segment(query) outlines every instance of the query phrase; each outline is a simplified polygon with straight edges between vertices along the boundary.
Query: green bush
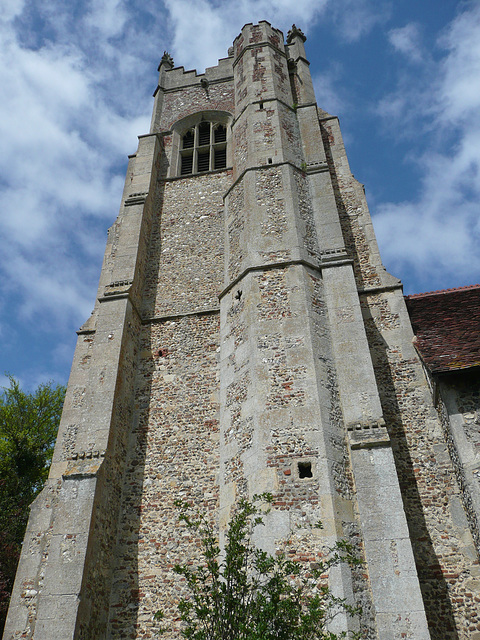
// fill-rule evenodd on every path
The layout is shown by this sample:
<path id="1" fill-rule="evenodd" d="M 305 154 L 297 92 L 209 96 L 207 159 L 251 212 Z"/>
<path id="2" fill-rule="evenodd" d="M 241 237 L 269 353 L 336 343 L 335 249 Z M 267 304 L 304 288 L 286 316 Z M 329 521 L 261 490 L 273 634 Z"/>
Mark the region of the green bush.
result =
<path id="1" fill-rule="evenodd" d="M 255 527 L 263 525 L 265 512 L 261 505 L 272 501 L 270 494 L 263 494 L 252 501 L 241 500 L 231 520 L 226 536 L 225 550 L 221 551 L 213 528 L 208 520 L 192 510 L 188 504 L 179 502 L 180 519 L 201 543 L 201 560 L 195 567 L 188 563 L 175 566 L 174 571 L 185 579 L 188 595 L 180 600 L 179 609 L 183 625 L 181 634 L 189 640 L 329 640 L 348 637 L 346 632 L 337 635 L 327 630 L 328 623 L 342 610 L 353 616 L 360 611 L 333 595 L 325 580 L 330 568 L 343 562 L 353 565 L 359 562 L 348 543 L 341 541 L 334 546 L 323 561 L 313 566 L 289 559 L 284 551 L 273 556 L 255 547 L 252 541 L 252 534 Z M 163 612 L 157 612 L 156 619 L 163 620 Z"/>

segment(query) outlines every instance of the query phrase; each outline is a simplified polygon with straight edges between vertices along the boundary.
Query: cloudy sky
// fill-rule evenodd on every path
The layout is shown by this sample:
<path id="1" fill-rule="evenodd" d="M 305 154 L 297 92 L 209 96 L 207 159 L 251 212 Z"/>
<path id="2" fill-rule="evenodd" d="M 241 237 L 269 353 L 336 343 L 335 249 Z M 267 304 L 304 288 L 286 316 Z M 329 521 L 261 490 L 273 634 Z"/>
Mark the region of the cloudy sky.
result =
<path id="1" fill-rule="evenodd" d="M 89 316 L 94 299 L 107 231 L 118 213 L 127 155 L 136 149 L 136 136 L 148 132 L 159 60 L 165 48 L 173 55 L 176 64 L 201 71 L 223 57 L 244 23 L 266 19 L 286 33 L 294 21 L 309 37 L 306 44 L 319 105 L 340 118 L 353 173 L 365 186 L 385 266 L 404 282 L 406 294 L 480 282 L 480 175 L 480 3 L 439 0 L 140 0 L 2 0 L 0 7 L 0 341 L 0 373 L 11 372 L 29 389 L 44 380 L 67 381 L 78 326 Z"/>

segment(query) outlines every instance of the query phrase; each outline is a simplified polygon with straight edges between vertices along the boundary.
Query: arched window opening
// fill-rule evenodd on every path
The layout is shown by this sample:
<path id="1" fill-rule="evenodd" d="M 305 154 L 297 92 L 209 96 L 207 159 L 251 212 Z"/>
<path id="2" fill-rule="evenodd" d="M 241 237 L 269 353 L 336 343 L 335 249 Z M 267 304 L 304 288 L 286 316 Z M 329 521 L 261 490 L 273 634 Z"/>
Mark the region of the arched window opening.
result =
<path id="1" fill-rule="evenodd" d="M 186 131 L 181 137 L 179 171 L 181 176 L 201 173 L 226 168 L 227 164 L 227 129 L 225 125 L 211 120 L 202 120 Z"/>

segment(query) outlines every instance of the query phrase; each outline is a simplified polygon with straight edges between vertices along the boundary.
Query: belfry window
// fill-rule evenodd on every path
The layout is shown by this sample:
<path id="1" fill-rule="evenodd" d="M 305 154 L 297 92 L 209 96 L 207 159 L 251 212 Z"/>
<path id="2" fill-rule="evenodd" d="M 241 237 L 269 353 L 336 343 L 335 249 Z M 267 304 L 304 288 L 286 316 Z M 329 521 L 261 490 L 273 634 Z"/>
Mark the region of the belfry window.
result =
<path id="1" fill-rule="evenodd" d="M 193 148 L 194 146 L 194 132 L 192 131 L 188 131 L 183 138 L 183 149 Z"/>
<path id="2" fill-rule="evenodd" d="M 227 129 L 223 124 L 206 121 L 202 121 L 192 127 L 183 134 L 181 138 L 180 159 L 180 175 L 188 175 L 201 173 L 224 168 L 227 166 Z"/>

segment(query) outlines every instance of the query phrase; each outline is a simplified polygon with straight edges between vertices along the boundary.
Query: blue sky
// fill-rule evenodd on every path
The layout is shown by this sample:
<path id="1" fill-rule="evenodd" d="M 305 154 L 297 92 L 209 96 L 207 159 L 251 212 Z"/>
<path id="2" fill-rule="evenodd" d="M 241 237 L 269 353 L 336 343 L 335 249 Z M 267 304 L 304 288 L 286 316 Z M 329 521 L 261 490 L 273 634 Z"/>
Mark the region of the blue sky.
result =
<path id="1" fill-rule="evenodd" d="M 480 219 L 480 3 L 443 0 L 166 0 L 3 0 L 0 9 L 0 150 L 0 373 L 11 372 L 29 389 L 46 380 L 67 382 L 78 328 L 91 313 L 108 229 L 118 214 L 127 156 L 136 150 L 136 136 L 148 132 L 157 65 L 165 48 L 173 55 L 176 64 L 201 71 L 223 57 L 244 23 L 266 19 L 286 33 L 293 22 L 303 29 L 319 106 L 339 116 L 353 173 L 364 185 L 386 269 L 402 279 L 406 294 L 480 282 Z"/>

